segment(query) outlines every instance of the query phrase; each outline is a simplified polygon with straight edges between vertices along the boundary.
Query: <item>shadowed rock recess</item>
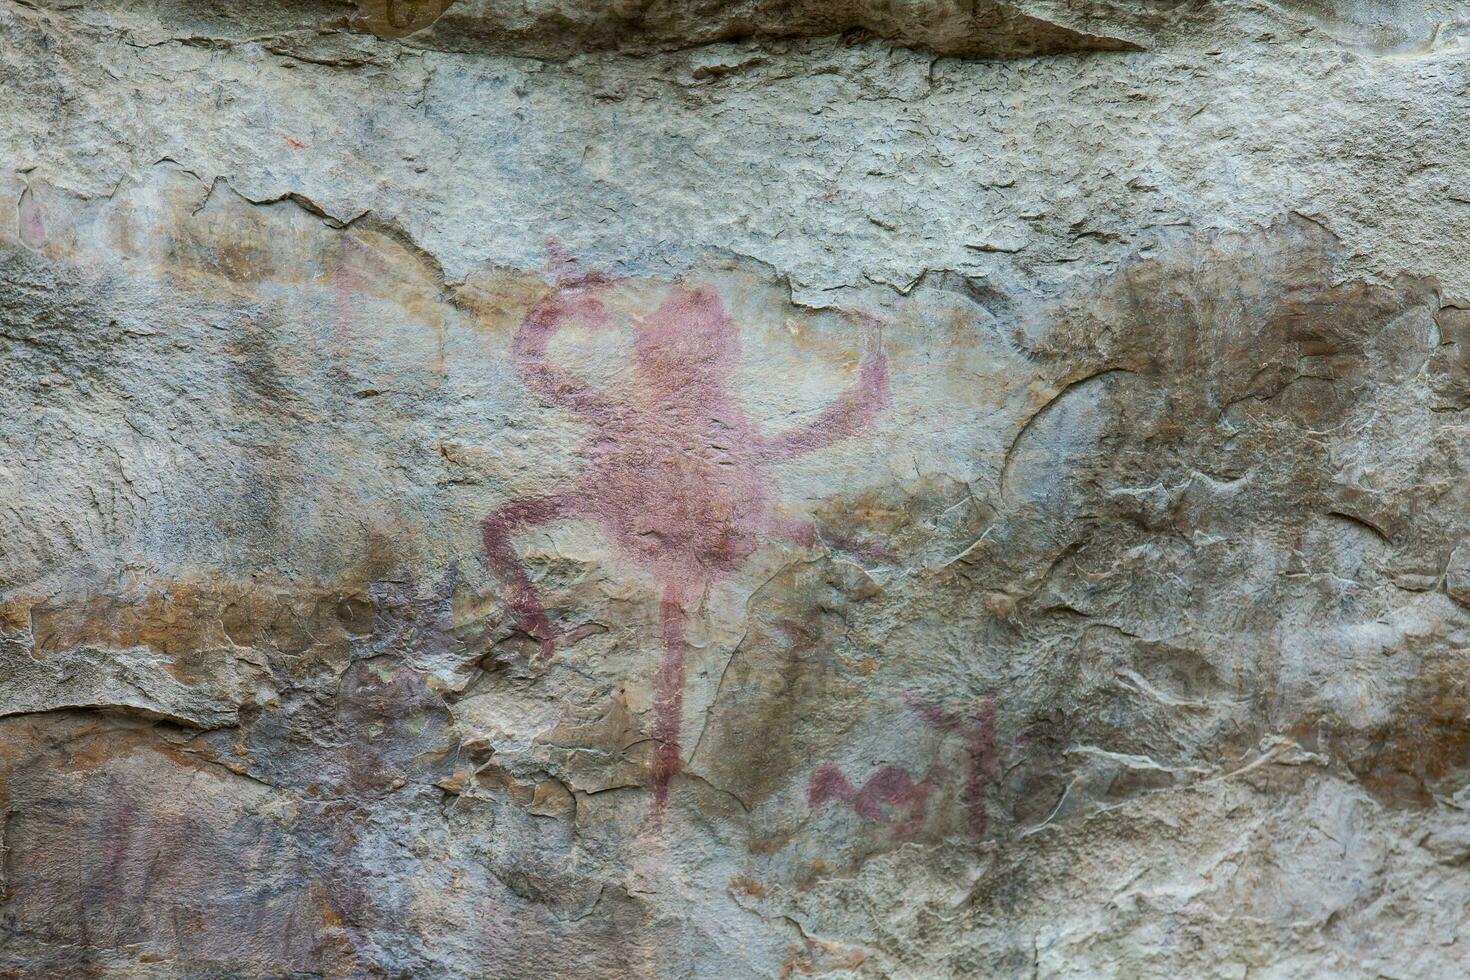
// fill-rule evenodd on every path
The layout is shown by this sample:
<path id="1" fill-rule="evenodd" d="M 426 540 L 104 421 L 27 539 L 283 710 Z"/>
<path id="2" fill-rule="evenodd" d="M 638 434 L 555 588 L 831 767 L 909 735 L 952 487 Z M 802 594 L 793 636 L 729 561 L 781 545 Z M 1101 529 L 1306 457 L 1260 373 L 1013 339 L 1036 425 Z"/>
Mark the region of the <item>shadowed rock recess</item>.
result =
<path id="1" fill-rule="evenodd" d="M 1470 952 L 1470 3 L 1358 0 L 307 0 L 0 0 L 0 978 L 1465 977 Z"/>

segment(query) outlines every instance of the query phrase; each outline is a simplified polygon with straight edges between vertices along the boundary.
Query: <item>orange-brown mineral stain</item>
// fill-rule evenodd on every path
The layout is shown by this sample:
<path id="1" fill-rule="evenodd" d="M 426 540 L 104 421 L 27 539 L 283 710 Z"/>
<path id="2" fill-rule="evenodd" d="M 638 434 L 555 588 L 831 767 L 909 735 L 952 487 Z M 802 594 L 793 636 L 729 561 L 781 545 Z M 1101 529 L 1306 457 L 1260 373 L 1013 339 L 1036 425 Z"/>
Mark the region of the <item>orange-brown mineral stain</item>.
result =
<path id="1" fill-rule="evenodd" d="M 31 632 L 31 656 L 38 660 L 52 660 L 71 650 L 90 646 L 110 650 L 145 648 L 157 654 L 161 666 L 182 683 L 202 683 L 218 665 L 220 652 L 233 646 L 263 646 L 300 656 L 309 651 L 315 656 L 338 660 L 345 656 L 350 639 L 372 630 L 373 607 L 363 583 L 349 580 L 292 588 L 210 579 L 193 580 L 161 580 L 113 594 L 93 593 L 69 597 L 64 601 L 17 598 L 0 607 L 0 632 Z"/>
<path id="2" fill-rule="evenodd" d="M 733 894 L 744 897 L 757 899 L 767 897 L 768 889 L 756 879 L 746 875 L 739 875 L 731 879 L 728 890 Z"/>
<path id="3" fill-rule="evenodd" d="M 1329 722 L 1325 744 L 1330 756 L 1346 765 L 1366 791 L 1382 805 L 1404 807 L 1431 807 L 1437 798 L 1450 796 L 1470 772 L 1470 693 L 1463 682 L 1440 671 L 1424 671 L 1414 679 L 1420 694 L 1399 704 L 1391 722 L 1369 730 L 1333 730 Z M 1290 729 L 1297 738 L 1308 738 L 1322 722 L 1309 717 Z"/>
<path id="4" fill-rule="evenodd" d="M 431 25 L 453 4 L 454 0 L 358 0 L 358 13 L 353 25 L 383 38 L 398 38 L 410 35 Z"/>

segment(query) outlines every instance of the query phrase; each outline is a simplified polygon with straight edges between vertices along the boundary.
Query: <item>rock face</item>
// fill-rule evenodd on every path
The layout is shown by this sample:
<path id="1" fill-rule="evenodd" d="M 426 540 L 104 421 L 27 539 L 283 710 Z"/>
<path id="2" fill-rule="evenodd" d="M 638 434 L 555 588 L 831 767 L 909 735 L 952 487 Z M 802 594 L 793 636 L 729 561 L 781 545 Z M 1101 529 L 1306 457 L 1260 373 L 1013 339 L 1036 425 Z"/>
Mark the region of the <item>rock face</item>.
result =
<path id="1" fill-rule="evenodd" d="M 0 622 L 0 977 L 1462 977 L 1470 934 L 1470 274 L 1470 6 L 1456 3 L 828 0 L 95 3 L 7 0 L 0 9 Z"/>

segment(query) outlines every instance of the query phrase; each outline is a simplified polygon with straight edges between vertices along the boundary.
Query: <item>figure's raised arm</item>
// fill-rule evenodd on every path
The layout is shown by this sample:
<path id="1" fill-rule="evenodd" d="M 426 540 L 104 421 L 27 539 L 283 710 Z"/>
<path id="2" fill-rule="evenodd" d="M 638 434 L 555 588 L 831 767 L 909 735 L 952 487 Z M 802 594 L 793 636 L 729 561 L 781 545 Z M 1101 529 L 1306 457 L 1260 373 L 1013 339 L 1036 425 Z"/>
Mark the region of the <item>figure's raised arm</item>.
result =
<path id="1" fill-rule="evenodd" d="M 889 402 L 889 389 L 886 357 L 882 347 L 881 324 L 876 319 L 865 314 L 845 314 L 854 322 L 860 320 L 870 328 L 856 384 L 833 401 L 817 418 L 803 426 L 770 437 L 766 443 L 777 459 L 792 459 L 862 432 Z"/>
<path id="2" fill-rule="evenodd" d="M 610 282 L 606 277 L 592 274 L 567 282 L 562 282 L 533 306 L 520 325 L 512 346 L 519 376 L 528 388 L 554 404 L 588 417 L 605 418 L 609 408 L 607 400 L 571 373 L 554 366 L 547 360 L 547 348 L 553 336 L 567 323 L 579 320 L 587 325 L 600 327 L 608 324 L 608 314 L 598 295 Z"/>

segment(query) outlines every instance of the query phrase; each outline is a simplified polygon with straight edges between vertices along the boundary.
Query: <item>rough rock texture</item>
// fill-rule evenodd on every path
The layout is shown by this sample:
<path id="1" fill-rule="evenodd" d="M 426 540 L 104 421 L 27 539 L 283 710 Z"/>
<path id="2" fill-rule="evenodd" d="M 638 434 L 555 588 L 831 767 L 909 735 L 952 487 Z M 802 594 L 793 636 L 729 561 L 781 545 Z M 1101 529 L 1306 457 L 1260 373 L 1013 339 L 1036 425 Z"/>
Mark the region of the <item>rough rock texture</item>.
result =
<path id="1" fill-rule="evenodd" d="M 695 2 L 0 0 L 0 975 L 19 977 L 1463 977 L 1470 957 L 1470 279 L 1470 4 L 1307 0 L 699 0 Z"/>

